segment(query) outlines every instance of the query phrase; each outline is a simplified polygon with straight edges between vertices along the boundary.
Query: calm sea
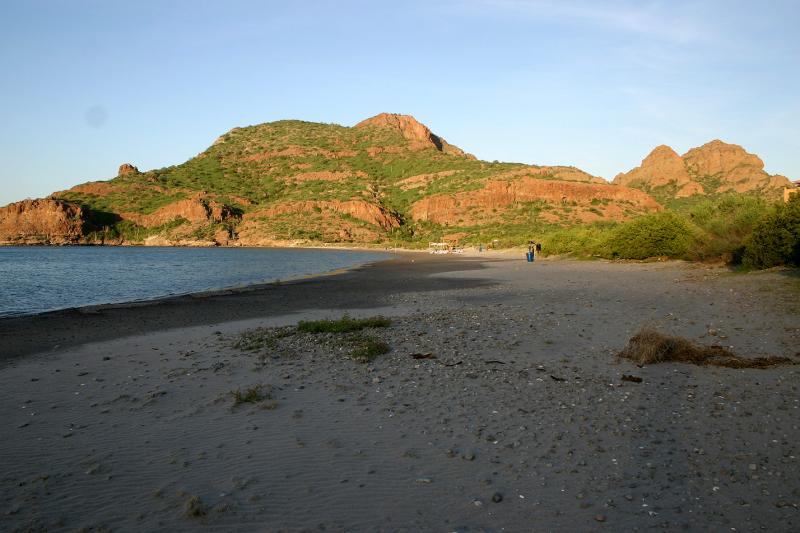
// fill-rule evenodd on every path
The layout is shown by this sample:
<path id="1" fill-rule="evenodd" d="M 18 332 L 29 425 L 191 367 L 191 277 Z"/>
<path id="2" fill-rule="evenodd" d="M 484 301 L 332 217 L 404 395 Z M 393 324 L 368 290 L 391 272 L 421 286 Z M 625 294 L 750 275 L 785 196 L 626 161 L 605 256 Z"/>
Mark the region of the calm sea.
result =
<path id="1" fill-rule="evenodd" d="M 153 299 L 159 297 L 233 287 L 325 272 L 388 258 L 384 253 L 329 250 L 224 248 L 98 247 L 0 247 L 0 316 L 22 315 L 82 306 Z"/>

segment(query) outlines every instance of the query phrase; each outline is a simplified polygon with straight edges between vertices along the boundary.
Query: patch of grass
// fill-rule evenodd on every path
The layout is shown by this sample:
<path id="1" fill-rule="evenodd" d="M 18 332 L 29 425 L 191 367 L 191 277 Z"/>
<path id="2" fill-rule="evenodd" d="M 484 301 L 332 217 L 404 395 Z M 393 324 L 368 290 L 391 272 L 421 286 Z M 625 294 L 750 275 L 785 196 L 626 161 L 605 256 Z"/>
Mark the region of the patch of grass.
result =
<path id="1" fill-rule="evenodd" d="M 353 349 L 350 354 L 351 358 L 359 362 L 368 363 L 372 361 L 378 356 L 387 353 L 391 350 L 390 346 L 385 342 L 379 339 L 372 337 L 361 336 L 353 338 Z"/>
<path id="2" fill-rule="evenodd" d="M 258 328 L 256 329 L 247 331 L 240 335 L 233 345 L 233 347 L 244 351 L 255 351 L 267 348 L 274 349 L 277 347 L 277 340 L 295 334 L 295 328 L 279 328 L 275 329 L 269 328 Z"/>
<path id="3" fill-rule="evenodd" d="M 643 328 L 630 339 L 628 345 L 616 355 L 622 358 L 628 359 L 640 365 L 668 362 L 680 362 L 704 366 L 715 366 L 731 368 L 765 368 L 785 364 L 795 364 L 790 358 L 773 356 L 754 358 L 741 358 L 726 348 L 718 345 L 705 346 L 696 344 L 682 337 L 666 335 L 649 328 Z"/>
<path id="4" fill-rule="evenodd" d="M 297 330 L 302 332 L 311 333 L 343 333 L 357 331 L 367 328 L 372 328 L 387 327 L 391 325 L 391 320 L 382 316 L 378 316 L 361 319 L 356 319 L 345 315 L 340 319 L 333 320 L 300 321 L 297 325 Z"/>
<path id="5" fill-rule="evenodd" d="M 246 403 L 250 403 L 254 404 L 271 399 L 271 392 L 265 391 L 261 385 L 255 385 L 247 388 L 234 390 L 229 393 L 233 396 L 234 402 L 234 407 Z"/>

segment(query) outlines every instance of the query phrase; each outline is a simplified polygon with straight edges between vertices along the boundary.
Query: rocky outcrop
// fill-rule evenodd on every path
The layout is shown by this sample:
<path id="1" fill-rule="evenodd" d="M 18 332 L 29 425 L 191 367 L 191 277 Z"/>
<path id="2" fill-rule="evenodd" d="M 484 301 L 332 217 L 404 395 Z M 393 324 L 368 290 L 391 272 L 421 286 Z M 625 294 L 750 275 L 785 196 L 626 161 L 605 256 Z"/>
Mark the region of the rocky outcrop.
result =
<path id="1" fill-rule="evenodd" d="M 764 171 L 764 163 L 759 157 L 746 151 L 743 147 L 718 140 L 714 140 L 699 147 L 691 149 L 681 157 L 669 147 L 663 145 L 656 148 L 642 161 L 642 165 L 626 173 L 617 174 L 613 183 L 652 191 L 665 188 L 672 191 L 672 195 L 679 198 L 693 195 L 732 192 L 746 193 L 751 192 L 777 193 L 790 182 L 784 176 L 770 175 Z M 712 189 L 707 188 L 707 184 L 712 184 Z"/>
<path id="2" fill-rule="evenodd" d="M 411 206 L 409 213 L 415 221 L 429 221 L 441 224 L 465 224 L 475 221 L 480 214 L 490 212 L 499 213 L 527 202 L 540 201 L 558 205 L 571 204 L 591 206 L 593 200 L 600 202 L 604 201 L 624 202 L 639 211 L 659 211 L 663 207 L 647 194 L 641 191 L 620 186 L 538 179 L 527 177 L 512 181 L 488 181 L 483 189 L 452 194 L 433 195 L 418 201 Z"/>
<path id="3" fill-rule="evenodd" d="M 640 166 L 633 169 L 627 173 L 620 173 L 614 178 L 614 183 L 619 185 L 636 187 L 645 184 L 651 188 L 666 186 L 672 183 L 678 187 L 682 187 L 692 181 L 683 160 L 673 149 L 665 145 L 660 145 L 653 150 L 642 162 Z"/>
<path id="4" fill-rule="evenodd" d="M 123 163 L 118 170 L 118 176 L 135 175 L 140 173 L 138 168 L 129 163 Z"/>
<path id="5" fill-rule="evenodd" d="M 10 204 L 0 209 L 0 244 L 66 244 L 78 242 L 83 236 L 86 223 L 81 207 L 75 204 L 60 200 L 48 198 L 49 199 L 26 200 Z"/>
<path id="6" fill-rule="evenodd" d="M 748 152 L 742 147 L 738 145 L 725 143 L 719 140 L 714 140 L 699 147 L 690 149 L 682 158 L 689 172 L 696 176 L 714 176 L 719 175 L 732 178 L 748 177 L 752 175 L 765 174 L 763 161 L 757 156 Z"/>
<path id="7" fill-rule="evenodd" d="M 312 240 L 330 242 L 380 242 L 387 232 L 400 226 L 401 222 L 398 217 L 381 206 L 363 200 L 350 200 L 348 201 L 295 201 L 283 202 L 273 206 L 246 214 L 237 229 L 237 244 L 245 246 L 294 246 L 306 244 Z"/>
<path id="8" fill-rule="evenodd" d="M 472 155 L 466 153 L 459 148 L 448 143 L 442 138 L 432 133 L 428 127 L 416 120 L 413 116 L 397 114 L 382 113 L 356 124 L 355 128 L 366 128 L 370 127 L 387 128 L 398 131 L 404 138 L 411 142 L 412 149 L 423 149 L 432 147 L 444 153 L 474 159 Z"/>
<path id="9" fill-rule="evenodd" d="M 140 226 L 147 228 L 157 227 L 177 219 L 183 219 L 191 223 L 222 222 L 235 216 L 233 210 L 228 206 L 211 199 L 204 195 L 200 194 L 191 198 L 174 202 L 160 208 L 150 214 L 130 213 L 121 213 L 120 217 L 124 220 L 129 220 Z"/>
<path id="10" fill-rule="evenodd" d="M 242 218 L 246 221 L 261 218 L 273 218 L 283 214 L 321 211 L 327 210 L 348 215 L 381 228 L 387 231 L 400 226 L 400 219 L 381 206 L 362 200 L 349 200 L 347 201 L 297 201 L 285 202 L 260 210 L 248 213 Z"/>

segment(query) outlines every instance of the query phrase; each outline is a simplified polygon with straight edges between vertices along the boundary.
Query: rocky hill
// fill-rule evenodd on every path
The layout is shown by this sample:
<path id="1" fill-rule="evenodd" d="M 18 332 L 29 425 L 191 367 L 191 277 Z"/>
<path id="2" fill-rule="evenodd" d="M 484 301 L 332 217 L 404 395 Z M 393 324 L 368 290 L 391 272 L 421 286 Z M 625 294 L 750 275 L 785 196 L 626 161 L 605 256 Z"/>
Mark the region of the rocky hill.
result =
<path id="1" fill-rule="evenodd" d="M 366 243 L 395 242 L 410 244 L 449 238 L 477 242 L 495 238 L 521 238 L 539 227 L 566 226 L 583 222 L 625 219 L 662 208 L 648 193 L 610 183 L 570 166 L 541 166 L 481 161 L 451 144 L 409 115 L 381 114 L 350 127 L 288 120 L 232 129 L 197 156 L 180 165 L 142 172 L 130 163 L 122 164 L 113 180 L 84 183 L 41 200 L 21 202 L 0 209 L 0 243 L 67 243 L 225 245 L 287 245 L 314 242 Z"/>
<path id="2" fill-rule="evenodd" d="M 664 145 L 658 146 L 643 160 L 641 165 L 626 173 L 618 174 L 612 181 L 616 184 L 643 190 L 663 201 L 673 198 L 684 198 L 696 195 L 712 195 L 730 192 L 745 193 L 756 193 L 770 197 L 777 198 L 783 194 L 783 188 L 789 186 L 790 182 L 785 176 L 771 175 L 764 171 L 764 163 L 759 157 L 748 152 L 740 146 L 723 142 L 719 140 L 714 140 L 679 156 L 671 147 Z"/>

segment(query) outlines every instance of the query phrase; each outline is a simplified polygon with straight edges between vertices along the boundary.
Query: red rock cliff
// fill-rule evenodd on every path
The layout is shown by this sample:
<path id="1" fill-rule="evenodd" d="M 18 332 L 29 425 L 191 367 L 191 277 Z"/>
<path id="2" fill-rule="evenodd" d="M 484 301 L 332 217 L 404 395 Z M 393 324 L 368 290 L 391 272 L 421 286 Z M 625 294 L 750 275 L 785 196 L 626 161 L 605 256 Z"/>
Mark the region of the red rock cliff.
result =
<path id="1" fill-rule="evenodd" d="M 10 204 L 0 209 L 0 243 L 7 244 L 64 244 L 77 242 L 83 236 L 85 223 L 83 211 L 79 206 L 65 201 L 53 199 L 39 199 L 35 200 L 26 200 Z"/>
<path id="2" fill-rule="evenodd" d="M 199 222 L 221 222 L 233 216 L 232 210 L 227 206 L 206 197 L 202 193 L 190 198 L 174 202 L 160 208 L 151 214 L 121 213 L 121 218 L 132 221 L 137 224 L 144 227 L 156 227 L 179 218 L 185 219 L 192 223 Z"/>
<path id="3" fill-rule="evenodd" d="M 562 204 L 566 202 L 591 205 L 591 200 L 606 200 L 626 202 L 637 209 L 647 211 L 661 210 L 662 206 L 646 193 L 638 190 L 615 185 L 547 180 L 526 177 L 513 181 L 489 181 L 481 190 L 430 196 L 411 205 L 410 215 L 415 220 L 449 224 L 456 223 L 460 220 L 470 220 L 474 209 L 502 211 L 522 203 L 540 200 L 550 203 Z"/>

